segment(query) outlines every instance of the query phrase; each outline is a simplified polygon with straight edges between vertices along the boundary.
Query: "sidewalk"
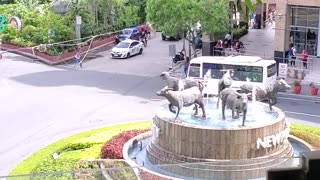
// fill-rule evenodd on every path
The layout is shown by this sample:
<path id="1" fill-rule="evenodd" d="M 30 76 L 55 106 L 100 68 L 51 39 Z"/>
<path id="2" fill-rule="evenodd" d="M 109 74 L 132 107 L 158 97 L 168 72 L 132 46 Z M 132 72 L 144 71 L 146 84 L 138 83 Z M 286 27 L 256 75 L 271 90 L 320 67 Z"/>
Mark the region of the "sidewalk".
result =
<path id="1" fill-rule="evenodd" d="M 275 33 L 274 26 L 276 25 L 272 25 L 270 26 L 269 26 L 264 29 L 249 29 L 249 33 L 241 38 L 240 40 L 244 43 L 246 50 L 245 55 L 248 55 L 259 56 L 266 59 L 273 59 L 274 55 L 274 49 Z M 303 81 L 302 82 L 303 84 L 307 84 L 309 85 L 312 81 L 313 82 L 318 86 L 320 87 L 320 58 L 313 57 L 311 58 L 310 56 L 309 62 L 311 63 L 308 68 L 309 71 L 307 73 Z M 298 66 L 300 67 L 299 63 L 299 61 L 297 65 Z"/>

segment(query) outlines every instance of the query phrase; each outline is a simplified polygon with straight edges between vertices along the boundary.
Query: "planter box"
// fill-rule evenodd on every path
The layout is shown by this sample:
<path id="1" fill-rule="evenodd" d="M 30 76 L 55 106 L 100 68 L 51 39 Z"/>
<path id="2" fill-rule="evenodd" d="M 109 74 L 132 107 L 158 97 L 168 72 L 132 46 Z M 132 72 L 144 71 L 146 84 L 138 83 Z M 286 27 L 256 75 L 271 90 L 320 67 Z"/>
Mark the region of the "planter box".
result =
<path id="1" fill-rule="evenodd" d="M 51 65 L 55 65 L 60 64 L 68 60 L 69 60 L 73 59 L 74 55 L 75 55 L 76 51 L 64 53 L 57 56 L 51 56 L 47 54 L 41 52 L 35 49 L 24 47 L 20 47 L 15 45 L 2 43 L 1 49 L 3 49 L 7 51 L 25 56 L 35 59 L 36 59 L 44 63 Z M 102 47 L 109 45 L 113 43 L 115 39 L 115 35 L 107 38 L 96 40 L 91 45 L 83 46 L 80 50 L 81 54 L 82 54 L 86 53 L 89 49 L 89 51 L 101 48 Z"/>

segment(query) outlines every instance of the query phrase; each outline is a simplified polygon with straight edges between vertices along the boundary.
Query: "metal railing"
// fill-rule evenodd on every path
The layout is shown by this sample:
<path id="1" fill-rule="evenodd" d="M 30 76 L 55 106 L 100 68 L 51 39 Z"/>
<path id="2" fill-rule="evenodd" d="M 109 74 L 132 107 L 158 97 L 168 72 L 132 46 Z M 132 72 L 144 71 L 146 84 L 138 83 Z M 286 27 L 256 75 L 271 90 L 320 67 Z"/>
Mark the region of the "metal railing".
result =
<path id="1" fill-rule="evenodd" d="M 191 163 L 168 164 L 152 165 L 148 162 L 142 159 L 136 160 L 137 164 L 144 164 L 140 166 L 132 167 L 128 165 L 116 166 L 111 166 L 111 168 L 106 168 L 100 169 L 100 164 L 103 163 L 117 162 L 119 161 L 107 160 L 94 160 L 89 163 L 95 163 L 95 165 L 86 166 L 85 168 L 64 172 L 47 172 L 30 174 L 20 175 L 4 176 L 0 177 L 1 180 L 63 180 L 70 180 L 85 180 L 83 179 L 90 180 L 110 179 L 124 180 L 128 179 L 133 180 L 137 179 L 137 175 L 141 179 L 156 179 L 157 176 L 168 177 L 168 176 L 180 179 L 205 179 L 209 177 L 222 180 L 226 179 L 230 179 L 230 177 L 235 175 L 247 178 L 251 178 L 266 179 L 268 169 L 287 168 L 301 168 L 303 163 L 303 159 L 299 157 L 271 158 L 273 157 L 265 159 L 251 159 L 241 160 L 219 161 Z M 119 162 L 125 162 L 120 160 Z"/>
<path id="2" fill-rule="evenodd" d="M 239 55 L 254 56 L 258 56 L 264 59 L 268 59 L 272 60 L 277 59 L 281 59 L 280 63 L 287 63 L 290 68 L 298 70 L 304 70 L 307 72 L 312 71 L 318 69 L 320 70 L 320 62 L 319 65 L 313 62 L 318 60 L 318 57 L 316 56 L 309 55 L 307 59 L 307 61 L 302 61 L 301 54 L 297 54 L 296 59 L 294 60 L 288 57 L 275 57 L 273 53 L 263 52 L 244 49 L 237 51 L 233 48 L 225 48 L 222 50 L 215 49 L 214 51 L 217 53 L 221 53 L 223 57 L 224 56 Z M 290 63 L 293 62 L 295 63 Z"/>

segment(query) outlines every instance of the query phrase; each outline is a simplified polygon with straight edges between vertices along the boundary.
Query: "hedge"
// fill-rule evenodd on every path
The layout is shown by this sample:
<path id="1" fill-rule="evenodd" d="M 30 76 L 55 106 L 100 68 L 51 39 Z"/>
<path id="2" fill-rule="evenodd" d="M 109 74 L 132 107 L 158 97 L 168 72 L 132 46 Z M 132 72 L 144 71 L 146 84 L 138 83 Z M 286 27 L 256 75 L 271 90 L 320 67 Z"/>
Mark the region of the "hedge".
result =
<path id="1" fill-rule="evenodd" d="M 316 149 L 319 149 L 320 151 L 320 128 L 318 127 L 309 126 L 305 125 L 292 123 L 290 126 L 290 134 L 291 134 L 301 139 L 302 139 L 311 145 Z"/>
<path id="2" fill-rule="evenodd" d="M 245 35 L 248 34 L 248 29 L 245 28 L 247 27 L 241 27 L 243 28 L 235 29 L 232 31 L 233 35 L 233 39 L 236 40 L 238 40 Z"/>
<path id="3" fill-rule="evenodd" d="M 81 159 L 95 159 L 99 158 L 102 145 L 114 136 L 125 130 L 138 129 L 145 129 L 150 128 L 150 121 L 142 121 L 110 126 L 89 131 L 80 133 L 60 140 L 47 146 L 40 150 L 36 152 L 16 166 L 10 173 L 10 175 L 25 174 L 44 172 L 69 171 L 74 170 Z M 59 155 L 58 159 L 53 159 L 52 155 L 56 151 Z M 66 163 L 63 165 L 66 167 L 59 167 L 62 163 Z"/>

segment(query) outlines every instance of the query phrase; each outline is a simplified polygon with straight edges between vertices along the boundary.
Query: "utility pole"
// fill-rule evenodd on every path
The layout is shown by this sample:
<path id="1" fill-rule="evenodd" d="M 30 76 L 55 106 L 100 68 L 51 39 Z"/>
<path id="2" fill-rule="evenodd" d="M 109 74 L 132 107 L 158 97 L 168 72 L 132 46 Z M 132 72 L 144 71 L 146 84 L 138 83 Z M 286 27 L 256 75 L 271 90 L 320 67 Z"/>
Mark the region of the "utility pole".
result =
<path id="1" fill-rule="evenodd" d="M 81 22 L 82 24 L 81 20 L 81 16 L 78 15 L 78 0 L 72 0 L 73 4 L 75 4 L 76 13 L 75 24 L 75 29 L 77 42 L 80 42 L 81 36 Z"/>

